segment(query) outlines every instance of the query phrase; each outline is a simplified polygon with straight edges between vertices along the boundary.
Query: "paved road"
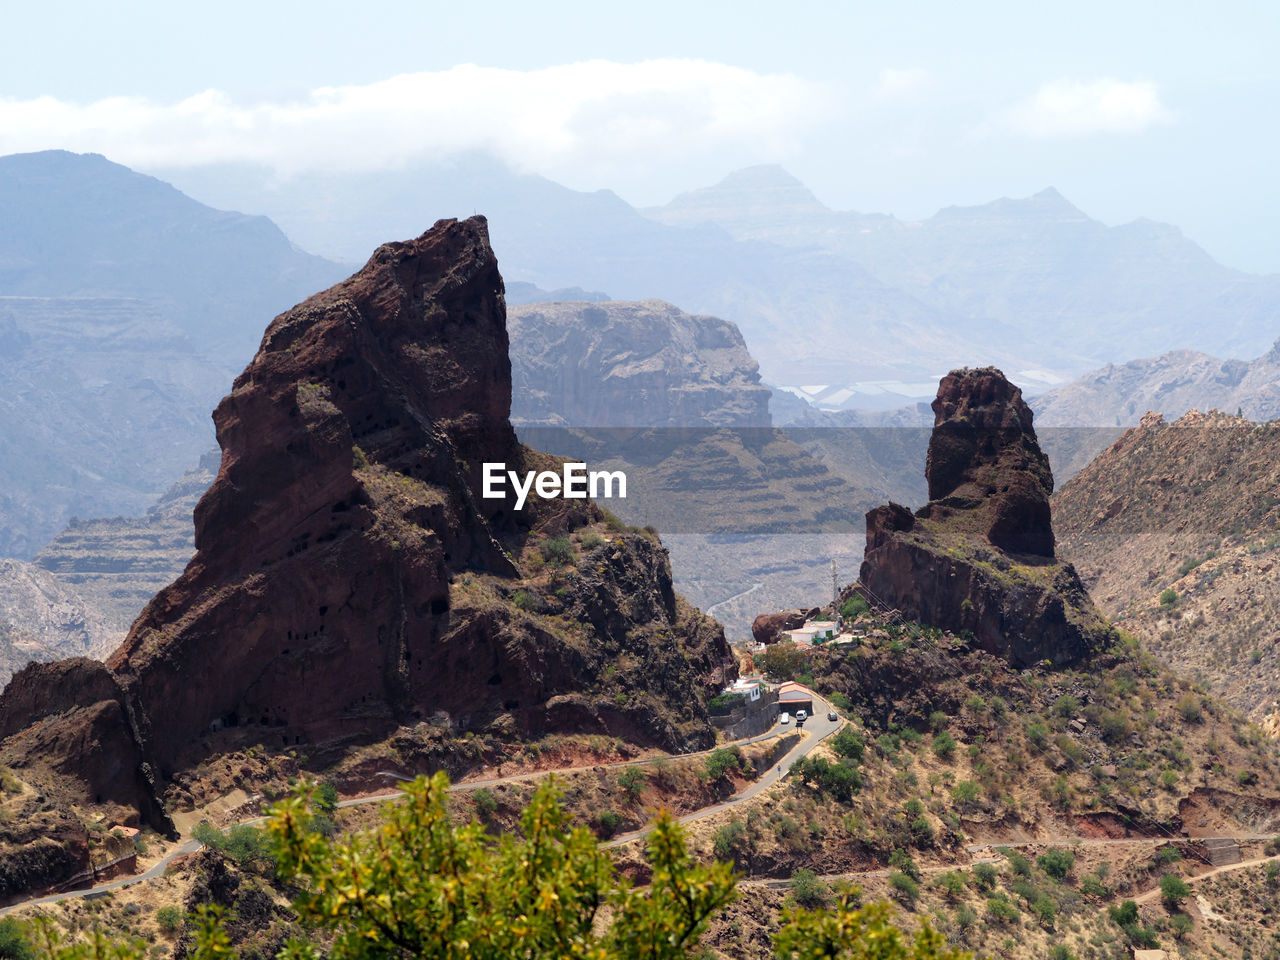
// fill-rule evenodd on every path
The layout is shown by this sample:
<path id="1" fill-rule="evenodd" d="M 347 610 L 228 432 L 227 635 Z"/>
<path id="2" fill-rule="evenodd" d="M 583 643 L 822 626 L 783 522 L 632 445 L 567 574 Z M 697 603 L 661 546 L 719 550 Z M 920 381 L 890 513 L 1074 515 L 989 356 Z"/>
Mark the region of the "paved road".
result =
<path id="1" fill-rule="evenodd" d="M 699 819 L 748 800 L 778 780 L 800 756 L 804 756 L 841 726 L 841 722 L 828 722 L 825 715 L 830 708 L 814 694 L 815 708 L 821 703 L 821 716 L 807 720 L 809 736 L 801 740 L 776 764 L 758 780 L 729 800 L 682 818 L 681 822 Z M 47 904 L 73 898 L 96 897 L 106 892 L 160 877 L 175 857 L 197 851 L 201 845 L 196 840 L 187 840 L 144 873 L 85 888 L 79 888 L 24 901 L 0 908 L 0 916 L 24 906 Z M 536 780 L 556 774 L 576 773 L 601 767 L 637 766 L 655 763 L 661 760 L 705 756 L 717 748 L 672 757 L 656 757 L 630 761 L 616 761 L 592 766 L 530 772 L 503 777 L 472 780 L 451 785 L 450 792 L 464 792 L 495 785 Z M 794 720 L 790 726 L 776 725 L 765 733 L 720 746 L 746 746 L 794 730 Z M 402 792 L 348 799 L 337 804 L 341 808 L 400 799 Z M 617 839 L 608 846 L 614 846 L 648 833 L 647 828 Z M 407 782 L 412 779 L 397 772 L 383 771 L 376 775 Z M 263 822 L 265 817 L 244 822 L 251 825 Z"/>
<path id="2" fill-rule="evenodd" d="M 707 818 L 748 801 L 774 785 L 785 776 L 794 763 L 811 752 L 822 742 L 841 728 L 845 724 L 843 720 L 829 721 L 826 716 L 831 707 L 814 693 L 813 702 L 816 715 L 808 719 L 802 729 L 808 736 L 801 740 L 776 763 L 741 791 L 725 801 L 699 810 L 678 819 L 678 823 L 687 823 Z M 616 847 L 647 835 L 652 828 L 647 826 L 639 830 L 624 834 L 603 845 L 607 848 Z M 770 734 L 790 729 L 784 726 L 776 726 Z M 789 727 L 794 730 L 794 719 Z"/>

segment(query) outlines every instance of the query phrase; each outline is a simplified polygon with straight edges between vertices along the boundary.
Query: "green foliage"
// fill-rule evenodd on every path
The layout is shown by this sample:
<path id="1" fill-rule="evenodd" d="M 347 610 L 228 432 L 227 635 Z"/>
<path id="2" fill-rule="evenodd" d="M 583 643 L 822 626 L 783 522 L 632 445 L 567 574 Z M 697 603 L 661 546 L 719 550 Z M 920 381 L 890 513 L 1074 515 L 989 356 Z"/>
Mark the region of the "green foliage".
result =
<path id="1" fill-rule="evenodd" d="M 986 914 L 993 922 L 1003 924 L 1018 920 L 1019 912 L 1016 906 L 1012 903 L 1002 893 L 988 899 L 986 903 Z"/>
<path id="2" fill-rule="evenodd" d="M 182 911 L 175 905 L 170 904 L 158 908 L 155 915 L 157 925 L 161 931 L 170 934 L 177 932 L 181 928 L 183 918 Z"/>
<path id="3" fill-rule="evenodd" d="M 988 891 L 994 888 L 997 878 L 997 870 L 993 864 L 985 862 L 980 862 L 975 864 L 972 871 L 977 885 L 982 891 Z"/>
<path id="4" fill-rule="evenodd" d="M 497 809 L 498 803 L 492 792 L 486 788 L 478 788 L 471 795 L 475 811 L 482 822 L 489 822 Z"/>
<path id="5" fill-rule="evenodd" d="M 919 896 L 920 890 L 917 880 L 902 872 L 894 871 L 889 874 L 889 886 L 899 898 L 909 905 L 913 905 Z"/>
<path id="6" fill-rule="evenodd" d="M 21 792 L 21 784 L 8 767 L 0 766 L 0 792 L 11 794 L 15 794 Z"/>
<path id="7" fill-rule="evenodd" d="M 770 678 L 781 681 L 794 679 L 801 671 L 807 668 L 807 658 L 804 652 L 790 640 L 783 640 L 768 646 L 766 650 L 755 658 L 756 665 Z"/>
<path id="8" fill-rule="evenodd" d="M 579 541 L 581 548 L 585 551 L 595 550 L 606 542 L 600 534 L 593 530 L 586 530 L 579 535 Z"/>
<path id="9" fill-rule="evenodd" d="M 619 786 L 623 791 L 629 803 L 634 803 L 638 800 L 647 784 L 648 778 L 643 770 L 635 766 L 625 767 L 618 775 L 617 780 Z"/>
<path id="10" fill-rule="evenodd" d="M 946 898 L 952 901 L 956 901 L 963 895 L 965 888 L 965 881 L 962 873 L 953 870 L 942 873 L 935 882 L 938 888 Z"/>
<path id="11" fill-rule="evenodd" d="M 317 788 L 315 796 L 315 804 L 320 813 L 332 817 L 338 808 L 339 796 L 336 786 L 331 781 L 325 781 Z"/>
<path id="12" fill-rule="evenodd" d="M 840 606 L 840 614 L 847 621 L 851 621 L 855 619 L 860 615 L 870 611 L 870 604 L 860 594 L 854 594 Z"/>
<path id="13" fill-rule="evenodd" d="M 0 960 L 35 960 L 36 956 L 35 947 L 23 931 L 17 920 L 11 917 L 0 918 Z"/>
<path id="14" fill-rule="evenodd" d="M 365 452 L 357 445 L 352 447 L 353 465 L 354 469 L 367 469 L 370 465 Z"/>
<path id="15" fill-rule="evenodd" d="M 841 692 L 837 691 L 830 694 L 828 698 L 831 704 L 838 710 L 846 714 L 853 710 L 853 703 L 849 697 Z"/>
<path id="16" fill-rule="evenodd" d="M 1056 944 L 1050 948 L 1049 955 L 1049 960 L 1076 960 L 1075 956 L 1069 948 L 1064 944 Z"/>
<path id="17" fill-rule="evenodd" d="M 299 795 L 276 806 L 268 827 L 278 847 L 281 876 L 302 888 L 294 906 L 305 923 L 332 934 L 331 960 L 402 956 L 484 960 L 522 956 L 576 956 L 598 958 L 674 958 L 687 956 L 710 917 L 736 895 L 728 865 L 701 866 L 688 856 L 682 832 L 668 814 L 660 814 L 649 837 L 647 855 L 652 875 L 644 891 L 623 883 L 590 832 L 570 826 L 553 785 L 540 787 L 522 816 L 519 835 L 492 839 L 476 824 L 454 825 L 447 809 L 447 777 L 441 774 L 406 786 L 406 802 L 387 806 L 383 828 L 332 842 L 308 829 L 314 809 Z M 298 957 L 319 956 L 311 947 L 298 947 Z M 603 904 L 612 905 L 608 923 L 601 922 Z"/>
<path id="18" fill-rule="evenodd" d="M 225 833 L 206 821 L 201 821 L 192 831 L 192 838 L 209 848 L 219 852 L 243 867 L 260 867 L 265 873 L 274 868 L 275 860 L 265 832 L 258 828 L 246 825 L 234 825 Z M 328 820 L 321 811 L 312 823 L 312 829 Z"/>
<path id="19" fill-rule="evenodd" d="M 956 741 L 946 730 L 942 730 L 934 736 L 932 743 L 932 749 L 939 758 L 945 761 L 950 761 L 954 754 L 956 747 Z"/>
<path id="20" fill-rule="evenodd" d="M 970 779 L 958 782 L 951 792 L 954 801 L 963 808 L 971 808 L 977 804 L 980 792 L 978 784 Z"/>
<path id="21" fill-rule="evenodd" d="M 615 811 L 609 810 L 604 810 L 599 813 L 596 819 L 597 825 L 600 832 L 605 838 L 610 838 L 615 834 L 621 825 L 623 817 Z"/>
<path id="22" fill-rule="evenodd" d="M 539 544 L 539 552 L 544 561 L 554 566 L 562 566 L 576 562 L 576 555 L 570 539 L 567 535 L 563 535 L 546 539 Z"/>
<path id="23" fill-rule="evenodd" d="M 1050 736 L 1050 731 L 1047 725 L 1040 721 L 1033 721 L 1026 726 L 1026 736 L 1029 742 L 1038 750 L 1045 750 Z"/>
<path id="24" fill-rule="evenodd" d="M 1005 856 L 1014 875 L 1019 877 L 1028 878 L 1032 875 L 1032 865 L 1030 861 L 1019 852 L 1006 848 L 1000 850 Z"/>
<path id="25" fill-rule="evenodd" d="M 1175 939 L 1181 941 L 1193 928 L 1194 922 L 1188 914 L 1180 912 L 1172 915 L 1168 921 L 1169 928 Z"/>
<path id="26" fill-rule="evenodd" d="M 1163 606 L 1171 606 L 1177 603 L 1179 596 L 1177 592 L 1174 588 L 1170 587 L 1162 591 L 1158 597 L 1159 603 Z"/>
<path id="27" fill-rule="evenodd" d="M 858 890 L 843 892 L 831 910 L 796 909 L 784 911 L 782 928 L 775 936 L 775 954 L 782 960 L 971 960 L 971 954 L 949 948 L 944 937 L 923 920 L 913 936 L 892 923 L 893 909 L 885 902 L 858 906 Z"/>
<path id="28" fill-rule="evenodd" d="M 1177 701 L 1177 710 L 1186 723 L 1199 723 L 1203 717 L 1200 697 L 1189 692 Z"/>
<path id="29" fill-rule="evenodd" d="M 896 847 L 891 853 L 889 860 L 889 865 L 901 871 L 914 880 L 919 881 L 921 877 L 921 871 L 911 856 L 904 850 Z"/>
<path id="30" fill-rule="evenodd" d="M 863 758 L 865 751 L 865 744 L 860 735 L 850 726 L 845 725 L 830 741 L 832 748 L 839 756 L 851 759 L 855 762 L 860 762 Z"/>
<path id="31" fill-rule="evenodd" d="M 708 779 L 713 782 L 718 781 L 734 771 L 740 769 L 742 759 L 740 749 L 735 748 L 717 748 L 708 755 L 705 762 L 705 772 Z"/>
<path id="32" fill-rule="evenodd" d="M 801 868 L 792 875 L 791 890 L 791 896 L 799 906 L 811 908 L 824 905 L 828 901 L 830 894 L 830 890 L 817 876 L 812 870 Z"/>
<path id="33" fill-rule="evenodd" d="M 1161 898 L 1166 907 L 1171 910 L 1176 910 L 1191 892 L 1188 884 L 1179 876 L 1175 874 L 1165 874 L 1160 879 L 1159 886 L 1161 893 Z"/>
<path id="34" fill-rule="evenodd" d="M 707 706 L 710 714 L 720 716 L 727 715 L 746 703 L 746 695 L 739 693 L 721 693 L 709 700 Z"/>
<path id="35" fill-rule="evenodd" d="M 736 816 L 723 827 L 719 828 L 713 836 L 713 848 L 716 858 L 722 861 L 731 860 L 738 861 L 748 851 L 750 840 L 745 826 Z"/>
<path id="36" fill-rule="evenodd" d="M 524 590 L 517 590 L 512 596 L 512 603 L 519 609 L 527 611 L 535 611 L 539 605 L 537 598 L 532 594 Z"/>
<path id="37" fill-rule="evenodd" d="M 1070 851 L 1059 848 L 1053 848 L 1038 857 L 1036 862 L 1044 872 L 1057 881 L 1063 881 L 1074 867 L 1075 857 Z"/>
<path id="38" fill-rule="evenodd" d="M 1125 900 L 1122 904 L 1109 906 L 1108 913 L 1110 917 L 1124 932 L 1133 946 L 1146 949 L 1152 949 L 1158 946 L 1157 938 L 1151 929 L 1140 924 L 1137 905 L 1133 900 Z"/>

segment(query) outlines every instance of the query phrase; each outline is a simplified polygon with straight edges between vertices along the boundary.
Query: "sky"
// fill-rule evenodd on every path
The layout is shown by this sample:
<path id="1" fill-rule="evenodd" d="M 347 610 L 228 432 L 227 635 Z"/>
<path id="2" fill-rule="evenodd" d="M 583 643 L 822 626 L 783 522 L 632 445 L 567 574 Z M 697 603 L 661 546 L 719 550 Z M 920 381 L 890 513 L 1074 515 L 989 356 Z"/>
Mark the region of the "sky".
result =
<path id="1" fill-rule="evenodd" d="M 1051 184 L 1088 214 L 1113 225 L 1142 217 L 1173 223 L 1230 267 L 1280 273 L 1280 191 L 1274 178 L 1280 155 L 1280 3 L 1084 2 L 1057 5 L 993 2 L 647 2 L 643 4 L 383 1 L 366 9 L 347 2 L 79 3 L 47 2 L 6 6 L 0 44 L 0 154 L 52 148 L 99 152 L 137 169 L 170 169 L 229 161 L 264 163 L 283 178 L 307 169 L 383 169 L 479 149 L 579 190 L 612 189 L 636 206 L 656 205 L 753 163 L 781 163 L 831 207 L 920 219 L 946 206 L 1030 195 Z"/>

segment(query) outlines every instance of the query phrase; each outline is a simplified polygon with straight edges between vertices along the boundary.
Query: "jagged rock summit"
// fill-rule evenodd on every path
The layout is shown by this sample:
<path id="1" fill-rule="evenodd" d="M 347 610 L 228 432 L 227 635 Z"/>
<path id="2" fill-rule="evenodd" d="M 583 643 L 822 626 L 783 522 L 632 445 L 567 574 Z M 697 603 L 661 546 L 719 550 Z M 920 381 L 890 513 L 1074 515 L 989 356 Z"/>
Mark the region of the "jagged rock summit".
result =
<path id="1" fill-rule="evenodd" d="M 894 502 L 867 513 L 867 542 L 859 581 L 869 601 L 901 612 L 906 618 L 959 633 L 971 632 L 979 646 L 1023 666 L 1046 660 L 1058 665 L 1075 662 L 1107 644 L 1109 630 L 1070 564 L 1056 560 L 1049 502 L 1053 482 L 1049 464 L 1036 439 L 1031 412 L 1018 390 L 998 369 L 988 368 L 954 370 L 942 379 L 932 407 L 936 416 L 925 468 L 931 500 L 915 514 Z"/>
<path id="2" fill-rule="evenodd" d="M 154 597 L 107 664 L 69 694 L 67 664 L 33 665 L 17 675 L 0 700 L 0 760 L 24 772 L 46 762 L 54 730 L 58 772 L 90 771 L 84 796 L 149 811 L 148 785 L 215 753 L 259 743 L 276 750 L 298 746 L 320 761 L 418 722 L 518 739 L 555 731 L 604 732 L 675 749 L 713 743 L 704 697 L 736 674 L 721 628 L 675 596 L 667 556 L 657 540 L 637 530 L 580 538 L 581 565 L 544 569 L 538 550 L 550 538 L 564 538 L 559 554 L 574 553 L 571 537 L 605 519 L 590 501 L 534 498 L 519 512 L 513 499 L 482 498 L 482 463 L 499 462 L 520 473 L 557 467 L 558 461 L 520 445 L 510 424 L 511 380 L 503 285 L 483 217 L 443 221 L 414 241 L 380 246 L 360 272 L 274 319 L 258 352 L 213 414 L 223 455 L 216 480 L 195 509 L 196 554 L 181 577 Z M 121 770 L 94 771 L 82 755 L 90 725 L 93 749 L 120 758 Z"/>

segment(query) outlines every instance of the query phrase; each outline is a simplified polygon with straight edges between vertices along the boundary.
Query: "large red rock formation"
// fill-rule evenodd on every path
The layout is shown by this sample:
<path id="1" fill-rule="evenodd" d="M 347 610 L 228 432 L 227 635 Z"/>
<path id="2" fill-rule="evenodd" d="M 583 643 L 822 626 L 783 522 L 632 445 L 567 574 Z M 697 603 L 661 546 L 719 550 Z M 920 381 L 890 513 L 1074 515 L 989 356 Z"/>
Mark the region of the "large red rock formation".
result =
<path id="1" fill-rule="evenodd" d="M 892 502 L 867 513 L 867 542 L 859 581 L 872 603 L 900 611 L 906 618 L 959 633 L 970 632 L 980 646 L 1022 665 L 1048 660 L 1058 665 L 1074 662 L 1108 643 L 1109 629 L 1070 565 L 1056 560 L 1048 497 L 1052 491 L 1052 474 L 1035 437 L 1031 413 L 1018 390 L 995 368 L 955 370 L 942 379 L 933 407 L 936 416 L 926 467 L 931 500 L 915 514 Z"/>
<path id="2" fill-rule="evenodd" d="M 519 445 L 509 422 L 511 382 L 503 287 L 483 218 L 440 222 L 416 241 L 382 245 L 359 273 L 273 320 L 255 357 L 213 414 L 223 455 L 216 481 L 195 510 L 197 553 L 179 579 L 154 597 L 110 661 L 110 684 L 94 674 L 73 706 L 87 723 L 94 704 L 107 704 L 93 722 L 103 725 L 114 704 L 126 719 L 112 728 L 119 754 L 167 775 L 230 742 L 303 747 L 312 758 L 334 757 L 347 745 L 384 736 L 398 725 L 436 718 L 454 728 L 521 736 L 562 729 L 609 732 L 674 748 L 712 742 L 703 701 L 734 672 L 721 629 L 676 598 L 664 549 L 638 531 L 599 546 L 547 596 L 556 616 L 536 616 L 538 585 L 522 578 L 517 562 L 529 539 L 572 530 L 602 517 L 584 501 L 536 501 L 517 513 L 512 499 L 482 499 L 481 464 L 499 461 L 518 471 L 551 467 L 551 459 Z M 0 698 L 0 722 L 9 731 L 57 677 L 48 669 Z M 635 695 L 602 692 L 604 678 L 635 681 Z"/>
<path id="3" fill-rule="evenodd" d="M 944 519 L 959 511 L 973 511 L 977 531 L 992 545 L 1011 553 L 1028 553 L 1051 557 L 1055 554 L 1049 503 L 1054 484 L 1048 459 L 1040 450 L 1032 424 L 1033 414 L 1022 398 L 1021 390 L 1008 381 L 998 369 L 988 368 L 955 370 L 942 378 L 932 408 L 936 416 L 925 467 L 930 503 L 927 516 Z"/>

